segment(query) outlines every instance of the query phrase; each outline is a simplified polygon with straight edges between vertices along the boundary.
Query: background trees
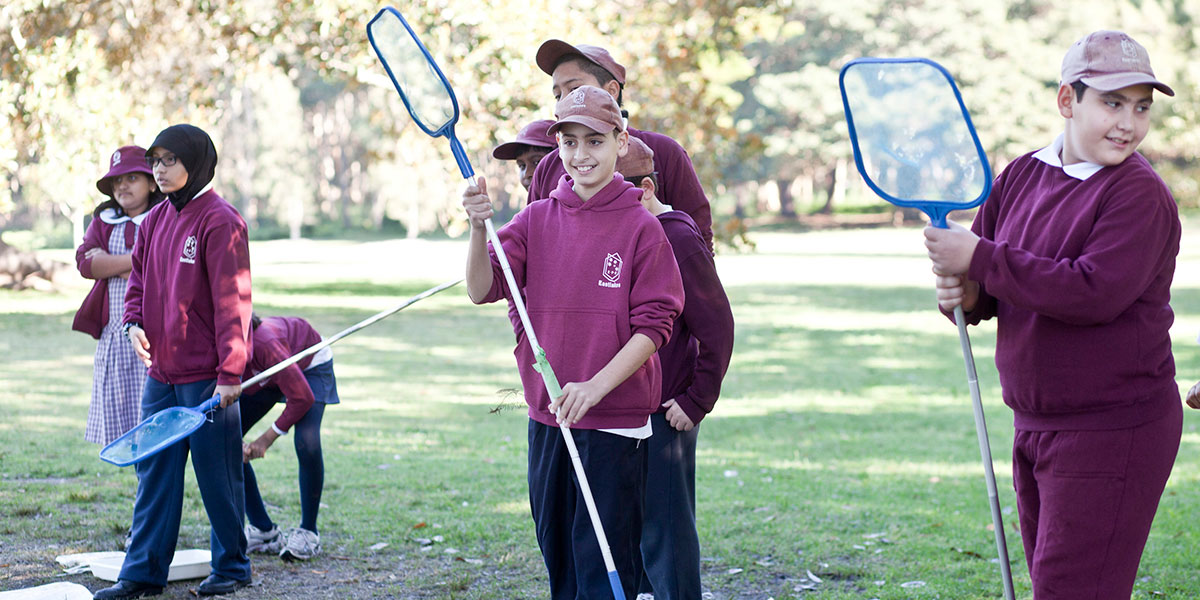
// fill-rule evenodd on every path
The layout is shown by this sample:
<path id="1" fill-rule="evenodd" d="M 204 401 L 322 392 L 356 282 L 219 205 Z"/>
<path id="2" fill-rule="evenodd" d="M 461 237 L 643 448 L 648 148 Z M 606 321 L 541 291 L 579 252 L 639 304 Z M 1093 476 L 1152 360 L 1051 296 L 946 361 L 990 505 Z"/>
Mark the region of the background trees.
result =
<path id="1" fill-rule="evenodd" d="M 784 219 L 876 201 L 860 191 L 849 157 L 836 82 L 838 67 L 855 55 L 925 55 L 945 64 L 956 76 L 995 166 L 1049 141 L 1061 125 L 1051 106 L 1061 57 L 1069 43 L 1092 29 L 1122 27 L 1149 48 L 1158 74 L 1180 93 L 1156 103 L 1155 127 L 1142 149 L 1156 162 L 1184 207 L 1200 205 L 1191 167 L 1200 149 L 1200 104 L 1192 92 L 1199 77 L 1195 25 L 1200 0 L 1096 0 L 1084 15 L 1067 4 L 1036 0 L 935 2 L 870 0 L 634 2 L 495 1 L 432 0 L 403 8 L 454 82 L 464 114 L 458 133 L 509 212 L 519 209 L 525 197 L 509 165 L 490 160 L 490 147 L 511 137 L 528 120 L 553 116 L 549 80 L 532 62 L 540 41 L 553 37 L 605 45 L 630 69 L 626 103 L 635 126 L 671 134 L 689 150 L 719 218 L 765 216 Z M 210 131 L 219 147 L 219 189 L 264 236 L 381 229 L 412 236 L 433 232 L 455 235 L 464 228 L 457 207 L 458 178 L 445 144 L 429 143 L 408 117 L 366 43 L 364 27 L 379 5 L 361 0 L 193 0 L 167 4 L 148 0 L 11 0 L 0 11 L 0 229 L 35 229 L 60 238 L 80 234 L 84 218 L 101 198 L 93 184 L 115 146 L 148 142 L 166 124 L 189 121 Z"/>

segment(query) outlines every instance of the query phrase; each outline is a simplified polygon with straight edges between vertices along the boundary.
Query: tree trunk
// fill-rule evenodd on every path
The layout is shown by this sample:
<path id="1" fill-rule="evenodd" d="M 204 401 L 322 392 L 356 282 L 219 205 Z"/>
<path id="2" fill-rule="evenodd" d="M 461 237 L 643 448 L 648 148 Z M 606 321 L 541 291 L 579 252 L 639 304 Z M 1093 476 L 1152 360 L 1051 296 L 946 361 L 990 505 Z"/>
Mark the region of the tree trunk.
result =
<path id="1" fill-rule="evenodd" d="M 830 171 L 827 179 L 828 183 L 826 190 L 826 201 L 823 207 L 817 211 L 820 214 L 833 214 L 835 205 L 841 204 L 844 200 L 845 194 L 845 185 L 847 177 L 847 161 L 843 158 L 839 158 L 836 162 L 834 168 Z"/>
<path id="2" fill-rule="evenodd" d="M 779 212 L 781 217 L 792 219 L 796 218 L 796 213 L 794 199 L 791 189 L 794 179 L 776 179 L 775 183 L 777 187 L 779 195 Z"/>

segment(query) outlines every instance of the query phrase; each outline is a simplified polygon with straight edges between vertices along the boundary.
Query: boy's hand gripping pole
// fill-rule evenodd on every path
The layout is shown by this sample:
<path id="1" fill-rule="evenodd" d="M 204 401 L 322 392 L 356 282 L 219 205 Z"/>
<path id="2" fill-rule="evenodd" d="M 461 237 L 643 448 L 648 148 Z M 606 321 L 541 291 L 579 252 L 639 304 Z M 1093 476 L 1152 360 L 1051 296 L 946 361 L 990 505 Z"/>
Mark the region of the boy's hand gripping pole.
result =
<path id="1" fill-rule="evenodd" d="M 521 292 L 517 285 L 510 266 L 494 227 L 490 218 L 485 221 L 486 232 L 503 270 L 506 282 L 510 291 L 535 358 L 534 368 L 541 374 L 543 382 L 552 402 L 558 399 L 563 393 L 544 351 L 539 344 L 526 310 Z M 566 424 L 560 422 L 559 427 L 568 450 L 600 548 L 615 600 L 626 600 L 620 580 L 586 474 L 569 428 Z"/>

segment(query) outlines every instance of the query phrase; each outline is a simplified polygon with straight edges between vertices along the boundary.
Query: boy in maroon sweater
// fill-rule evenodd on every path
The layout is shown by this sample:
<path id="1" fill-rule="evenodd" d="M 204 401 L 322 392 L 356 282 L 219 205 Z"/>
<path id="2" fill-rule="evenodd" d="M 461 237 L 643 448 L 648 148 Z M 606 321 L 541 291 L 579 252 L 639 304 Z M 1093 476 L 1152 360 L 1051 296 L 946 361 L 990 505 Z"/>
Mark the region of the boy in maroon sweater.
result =
<path id="1" fill-rule="evenodd" d="M 212 572 L 197 588 L 201 595 L 227 594 L 250 584 L 251 570 L 242 529 L 244 502 L 240 417 L 237 408 L 227 408 L 239 397 L 241 377 L 248 359 L 251 309 L 250 266 L 246 225 L 236 210 L 211 188 L 218 154 L 208 134 L 192 125 L 174 125 L 159 133 L 147 154 L 157 184 L 168 198 L 150 211 L 137 236 L 125 304 L 124 327 L 136 353 L 149 368 L 141 404 L 143 418 L 173 406 L 196 407 L 219 392 L 222 407 L 212 412 L 209 420 L 183 442 L 171 446 L 137 464 L 138 483 L 130 545 L 116 585 L 96 592 L 95 598 L 105 600 L 132 598 L 162 593 L 177 542 L 184 492 L 184 471 L 189 453 L 211 528 Z"/>
<path id="2" fill-rule="evenodd" d="M 644 575 L 639 592 L 652 593 L 656 600 L 701 598 L 699 542 L 695 522 L 695 453 L 700 421 L 714 408 L 732 354 L 734 339 L 734 323 L 730 304 L 717 273 L 713 258 L 691 217 L 657 200 L 652 150 L 640 140 L 630 136 L 628 152 L 617 161 L 617 170 L 631 183 L 641 189 L 641 204 L 658 219 L 671 245 L 684 287 L 684 309 L 674 323 L 670 339 L 658 351 L 663 374 L 662 407 L 650 417 L 654 432 L 648 441 L 648 465 L 641 547 Z"/>
<path id="3" fill-rule="evenodd" d="M 607 90 L 621 106 L 626 82 L 626 68 L 614 60 L 607 50 L 600 47 L 580 44 L 574 46 L 560 40 L 552 39 L 543 43 L 536 53 L 536 63 L 544 72 L 552 77 L 552 91 L 556 101 L 583 84 Z M 629 135 L 640 139 L 653 150 L 658 183 L 658 195 L 665 203 L 690 215 L 698 226 L 709 250 L 713 249 L 711 212 L 709 202 L 686 152 L 674 139 L 662 134 L 634 129 L 625 125 Z M 558 150 L 553 150 L 537 165 L 529 191 L 529 202 L 545 199 L 557 187 L 559 180 L 566 172 L 558 155 Z"/>
<path id="4" fill-rule="evenodd" d="M 1180 444 L 1182 413 L 1168 331 L 1174 316 L 1168 302 L 1180 237 L 1177 207 L 1167 187 L 1136 149 L 1148 131 L 1154 89 L 1171 96 L 1173 91 L 1154 77 L 1145 48 L 1121 32 L 1097 31 L 1075 43 L 1064 58 L 1056 108 L 1065 120 L 1064 133 L 1050 146 L 1018 158 L 1001 173 L 970 230 L 951 223 L 950 229 L 925 228 L 926 244 L 933 264 L 940 307 L 946 312 L 961 304 L 970 324 L 995 316 L 998 326 L 996 361 L 1006 402 L 1014 411 L 1013 471 L 1023 543 L 1036 599 L 1128 599 L 1157 506 Z"/>

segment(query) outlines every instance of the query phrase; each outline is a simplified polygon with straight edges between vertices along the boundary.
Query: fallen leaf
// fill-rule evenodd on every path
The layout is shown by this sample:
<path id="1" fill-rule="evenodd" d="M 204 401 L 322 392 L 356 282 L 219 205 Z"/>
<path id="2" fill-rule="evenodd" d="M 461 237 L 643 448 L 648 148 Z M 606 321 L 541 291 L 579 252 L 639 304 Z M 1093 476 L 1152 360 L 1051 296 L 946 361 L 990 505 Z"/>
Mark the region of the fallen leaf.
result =
<path id="1" fill-rule="evenodd" d="M 900 587 L 907 589 L 918 588 L 923 587 L 927 584 L 923 581 L 915 580 L 914 581 L 910 581 L 900 584 Z"/>
<path id="2" fill-rule="evenodd" d="M 433 542 L 433 540 L 428 538 L 414 538 L 414 541 L 418 542 L 420 545 L 425 546 L 431 545 Z"/>
<path id="3" fill-rule="evenodd" d="M 432 537 L 432 541 L 436 543 L 439 543 L 444 542 L 444 536 L 440 535 L 436 535 Z"/>
<path id="4" fill-rule="evenodd" d="M 981 559 L 985 559 L 985 557 L 976 552 L 956 547 L 951 547 L 951 550 L 958 553 L 975 558 Z"/>
<path id="5" fill-rule="evenodd" d="M 456 554 L 459 552 L 456 548 L 449 547 L 442 551 L 446 554 Z"/>
<path id="6" fill-rule="evenodd" d="M 418 529 L 423 528 L 427 526 L 426 522 L 420 522 L 411 527 L 414 529 Z"/>
<path id="7" fill-rule="evenodd" d="M 734 567 L 736 568 L 731 568 L 727 570 L 727 574 L 732 575 L 741 574 L 744 570 L 744 569 Z"/>
<path id="8" fill-rule="evenodd" d="M 372 551 L 376 551 L 380 550 L 389 546 L 389 543 L 384 542 L 380 542 L 368 547 Z"/>
<path id="9" fill-rule="evenodd" d="M 739 476 L 738 475 L 738 471 L 736 470 L 725 470 L 723 475 L 727 478 L 731 478 Z"/>
<path id="10" fill-rule="evenodd" d="M 806 570 L 807 575 L 810 580 L 816 583 L 821 583 L 824 581 L 818 577 L 814 574 L 813 574 L 811 570 Z"/>

